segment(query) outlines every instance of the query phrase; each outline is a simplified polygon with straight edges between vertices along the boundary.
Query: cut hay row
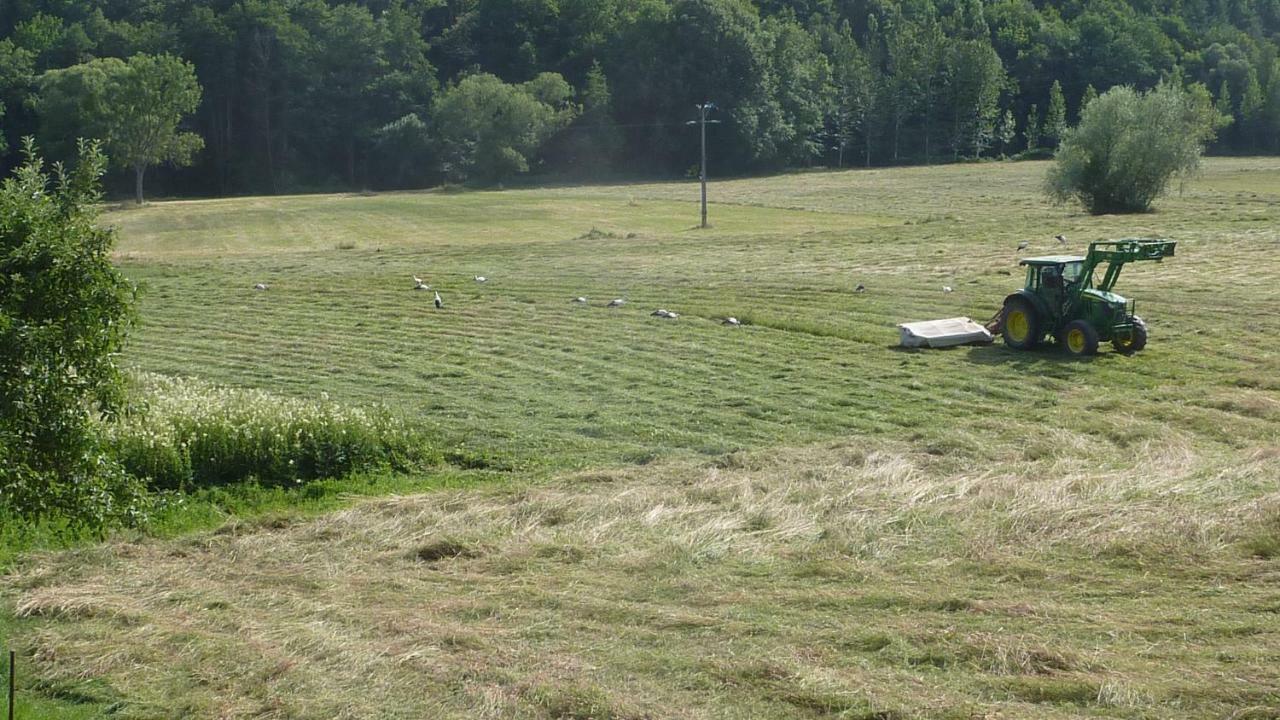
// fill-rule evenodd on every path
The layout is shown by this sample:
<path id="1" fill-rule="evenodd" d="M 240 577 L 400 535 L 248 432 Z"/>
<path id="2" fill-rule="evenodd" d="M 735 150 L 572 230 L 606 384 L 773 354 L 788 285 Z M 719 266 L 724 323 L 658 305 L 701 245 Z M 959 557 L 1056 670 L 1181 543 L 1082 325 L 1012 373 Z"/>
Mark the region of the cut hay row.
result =
<path id="1" fill-rule="evenodd" d="M 1122 462 L 1085 436 L 1056 431 L 1052 441 L 1072 452 L 1026 461 L 1016 447 L 992 447 L 996 461 L 980 468 L 893 445 L 844 444 L 737 455 L 717 468 L 683 464 L 586 474 L 539 486 L 455 492 L 371 502 L 315 521 L 236 526 L 176 543 L 117 544 L 50 564 L 36 563 L 13 579 L 17 614 L 47 620 L 31 641 L 36 659 L 56 687 L 86 676 L 107 680 L 142 717 L 624 717 L 797 717 L 1103 716 L 1220 717 L 1280 686 L 1274 578 L 1239 545 L 1267 532 L 1280 492 L 1256 493 L 1280 472 L 1277 451 L 1204 458 L 1181 437 L 1139 443 Z"/>

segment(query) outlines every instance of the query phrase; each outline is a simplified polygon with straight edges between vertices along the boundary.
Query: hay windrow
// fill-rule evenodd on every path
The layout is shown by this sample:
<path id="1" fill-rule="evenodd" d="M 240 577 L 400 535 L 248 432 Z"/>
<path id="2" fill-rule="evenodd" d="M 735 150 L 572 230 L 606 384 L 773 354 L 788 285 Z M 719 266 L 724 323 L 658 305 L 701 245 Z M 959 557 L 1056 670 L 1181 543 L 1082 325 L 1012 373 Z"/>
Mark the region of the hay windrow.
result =
<path id="1" fill-rule="evenodd" d="M 733 463 L 666 463 L 513 488 L 484 488 L 369 501 L 345 511 L 288 526 L 122 546 L 110 565 L 79 565 L 75 556 L 49 557 L 7 580 L 17 613 L 45 621 L 26 649 L 50 677 L 103 677 L 140 707 L 181 695 L 196 716 L 250 717 L 269 706 L 290 717 L 367 717 L 370 712 L 426 713 L 441 716 L 539 717 L 549 709 L 587 708 L 603 717 L 718 717 L 718 703 L 686 690 L 723 674 L 725 657 L 798 653 L 785 673 L 735 690 L 734 705 L 767 715 L 785 707 L 891 708 L 913 717 L 931 707 L 899 691 L 902 680 L 928 666 L 952 674 L 934 690 L 943 707 L 992 702 L 990 687 L 1037 704 L 1070 695 L 1070 702 L 1130 707 L 1138 696 L 1160 704 L 1175 697 L 1181 673 L 1129 652 L 1127 641 L 1076 636 L 1071 618 L 1087 612 L 1107 632 L 1128 633 L 1178 606 L 1175 597 L 1129 616 L 1094 616 L 1086 599 L 1095 582 L 1064 575 L 1062 567 L 1104 567 L 1132 552 L 1166 581 L 1127 580 L 1162 598 L 1184 569 L 1160 564 L 1166 554 L 1220 564 L 1238 556 L 1233 544 L 1256 530 L 1280 497 L 1249 495 L 1249 487 L 1280 469 L 1275 458 L 1246 455 L 1228 466 L 1177 441 L 1148 447 L 1098 473 L 1061 458 L 1028 462 L 1010 447 L 1005 460 L 976 470 L 894 444 L 850 443 L 783 450 Z M 681 684 L 664 680 L 668 673 L 631 675 L 654 652 L 680 669 Z M 1010 583 L 1015 568 L 1045 563 L 1049 573 Z M 1111 679 L 1121 670 L 1147 673 L 1143 685 Z M 67 562 L 76 572 L 61 582 L 45 568 Z M 873 626 L 883 640 L 846 644 Z M 1256 682 L 1275 682 L 1278 676 L 1255 667 Z M 797 566 L 834 569 L 797 575 Z"/>

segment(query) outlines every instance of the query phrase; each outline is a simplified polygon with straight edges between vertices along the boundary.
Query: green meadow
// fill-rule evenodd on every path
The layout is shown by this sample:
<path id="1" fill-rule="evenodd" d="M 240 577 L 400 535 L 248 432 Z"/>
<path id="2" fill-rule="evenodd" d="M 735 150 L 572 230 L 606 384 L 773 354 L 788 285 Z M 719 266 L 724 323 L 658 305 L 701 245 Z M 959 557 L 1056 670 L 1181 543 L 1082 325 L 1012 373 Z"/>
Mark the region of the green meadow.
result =
<path id="1" fill-rule="evenodd" d="M 1280 160 L 1209 159 L 1203 172 L 1144 215 L 1094 217 L 1043 200 L 1044 162 L 802 173 L 712 183 L 711 228 L 699 229 L 696 183 L 159 202 L 102 216 L 119 231 L 118 265 L 143 288 L 139 321 L 123 363 L 142 373 L 390 412 L 476 464 L 346 479 L 308 506 L 305 486 L 260 507 L 226 502 L 180 532 L 123 535 L 75 549 L 26 553 L 6 570 L 0 631 L 21 651 L 30 717 L 388 718 L 415 717 L 660 718 L 1280 717 Z M 898 349 L 897 322 L 966 315 L 984 322 L 1022 281 L 1019 256 L 1083 251 L 1089 241 L 1134 236 L 1177 239 L 1176 258 L 1126 267 L 1117 291 L 1136 300 L 1152 336 L 1145 352 L 1070 359 L 1053 346 L 1024 354 L 996 344 L 930 351 Z"/>

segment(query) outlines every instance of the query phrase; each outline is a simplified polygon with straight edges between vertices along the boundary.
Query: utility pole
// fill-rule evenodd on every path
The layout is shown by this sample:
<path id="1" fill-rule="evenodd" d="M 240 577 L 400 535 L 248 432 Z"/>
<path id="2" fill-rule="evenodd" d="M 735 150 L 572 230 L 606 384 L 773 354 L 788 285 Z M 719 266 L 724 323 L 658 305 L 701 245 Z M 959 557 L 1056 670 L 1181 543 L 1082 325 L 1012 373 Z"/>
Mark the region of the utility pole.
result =
<path id="1" fill-rule="evenodd" d="M 695 121 L 688 121 L 686 125 L 700 124 L 701 134 L 701 163 L 700 170 L 701 192 L 701 228 L 708 228 L 707 215 L 707 166 L 706 143 L 706 124 L 717 124 L 721 121 L 707 119 L 708 112 L 717 108 L 714 104 L 708 101 L 694 106 L 699 110 L 699 119 Z"/>

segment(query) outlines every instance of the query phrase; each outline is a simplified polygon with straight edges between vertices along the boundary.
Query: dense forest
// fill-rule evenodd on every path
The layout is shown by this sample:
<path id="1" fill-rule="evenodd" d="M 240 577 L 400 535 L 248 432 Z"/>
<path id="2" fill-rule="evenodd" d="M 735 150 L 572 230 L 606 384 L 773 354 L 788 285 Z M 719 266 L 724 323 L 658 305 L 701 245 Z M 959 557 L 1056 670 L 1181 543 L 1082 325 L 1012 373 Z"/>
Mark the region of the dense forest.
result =
<path id="1" fill-rule="evenodd" d="M 1091 97 L 1117 84 L 1147 89 L 1163 79 L 1206 86 L 1220 112 L 1233 118 L 1211 150 L 1222 153 L 1280 152 L 1280 0 L 529 0 L 377 0 L 343 3 L 320 0 L 3 0 L 0 4 L 0 166 L 16 166 L 28 135 L 49 158 L 71 157 L 79 136 L 100 137 L 121 172 L 114 181 L 122 190 L 152 166 L 148 189 L 177 194 L 224 194 L 422 186 L 443 181 L 500 182 L 529 171 L 578 178 L 684 175 L 697 159 L 696 103 L 715 102 L 708 150 L 713 174 L 758 172 L 791 167 L 938 162 L 1051 150 Z"/>

